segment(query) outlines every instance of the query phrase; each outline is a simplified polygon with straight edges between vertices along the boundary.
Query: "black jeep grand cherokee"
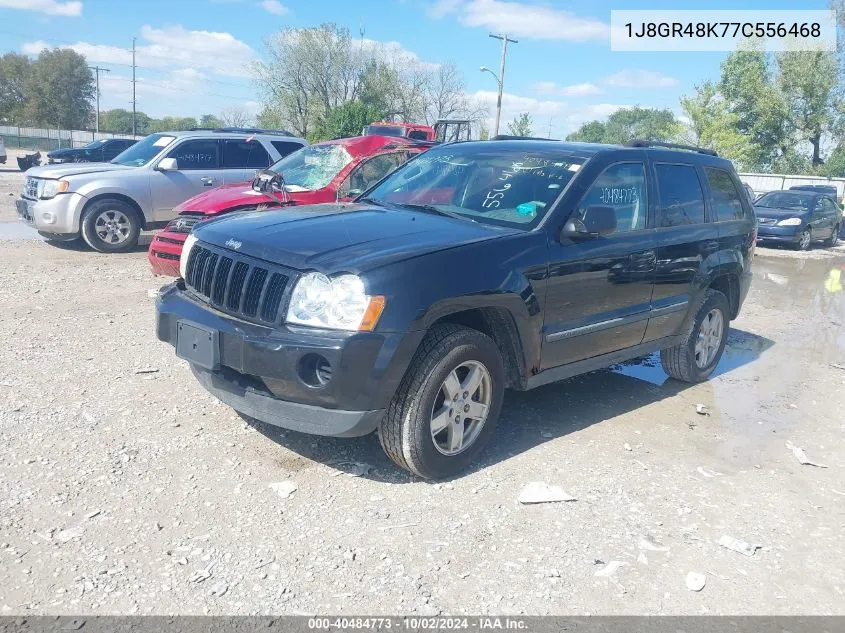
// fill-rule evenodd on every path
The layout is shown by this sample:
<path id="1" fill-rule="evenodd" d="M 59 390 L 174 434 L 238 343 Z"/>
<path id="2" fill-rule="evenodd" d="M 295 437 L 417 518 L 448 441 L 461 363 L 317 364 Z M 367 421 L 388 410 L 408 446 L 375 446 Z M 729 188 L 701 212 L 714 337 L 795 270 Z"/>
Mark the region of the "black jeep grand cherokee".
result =
<path id="1" fill-rule="evenodd" d="M 663 367 L 672 378 L 691 382 L 706 380 L 720 359 L 728 330 L 749 289 L 756 225 L 752 208 L 730 163 L 709 151 L 637 142 L 628 147 L 529 140 L 452 143 L 436 147 L 407 163 L 354 202 L 221 216 L 198 225 L 182 252 L 182 278 L 164 288 L 157 304 L 157 337 L 173 345 L 205 388 L 244 416 L 286 428 L 320 435 L 355 436 L 376 431 L 385 451 L 399 465 L 425 478 L 446 476 L 469 465 L 493 434 L 506 388 L 524 390 L 660 350 Z"/>

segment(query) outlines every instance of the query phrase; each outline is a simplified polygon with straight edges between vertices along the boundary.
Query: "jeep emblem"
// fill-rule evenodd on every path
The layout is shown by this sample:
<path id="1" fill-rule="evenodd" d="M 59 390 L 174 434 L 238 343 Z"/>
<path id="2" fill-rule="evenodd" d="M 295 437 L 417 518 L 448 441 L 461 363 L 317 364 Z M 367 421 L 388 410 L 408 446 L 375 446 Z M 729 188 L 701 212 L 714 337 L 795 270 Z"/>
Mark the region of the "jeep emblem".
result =
<path id="1" fill-rule="evenodd" d="M 225 246 L 234 250 L 238 250 L 242 245 L 242 242 L 234 239 L 235 238 L 230 238 L 225 242 Z"/>

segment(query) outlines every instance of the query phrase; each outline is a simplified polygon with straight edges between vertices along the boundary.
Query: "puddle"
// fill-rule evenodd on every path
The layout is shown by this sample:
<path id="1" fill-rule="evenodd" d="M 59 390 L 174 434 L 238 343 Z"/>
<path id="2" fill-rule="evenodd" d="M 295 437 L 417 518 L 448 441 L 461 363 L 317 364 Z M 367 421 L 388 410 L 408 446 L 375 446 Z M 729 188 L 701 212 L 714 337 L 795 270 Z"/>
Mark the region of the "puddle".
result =
<path id="1" fill-rule="evenodd" d="M 44 240 L 34 229 L 20 222 L 0 222 L 0 241 L 40 240 Z"/>

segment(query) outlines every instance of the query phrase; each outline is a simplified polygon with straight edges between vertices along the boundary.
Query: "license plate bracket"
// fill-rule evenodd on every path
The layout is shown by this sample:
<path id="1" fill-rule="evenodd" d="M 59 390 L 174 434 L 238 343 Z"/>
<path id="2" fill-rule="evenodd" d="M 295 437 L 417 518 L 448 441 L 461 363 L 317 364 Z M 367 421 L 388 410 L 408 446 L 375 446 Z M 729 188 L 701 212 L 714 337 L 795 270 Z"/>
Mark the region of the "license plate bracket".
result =
<path id="1" fill-rule="evenodd" d="M 181 358 L 206 369 L 213 371 L 220 368 L 220 354 L 219 331 L 197 324 L 181 320 L 177 322 L 176 343 L 176 354 Z"/>

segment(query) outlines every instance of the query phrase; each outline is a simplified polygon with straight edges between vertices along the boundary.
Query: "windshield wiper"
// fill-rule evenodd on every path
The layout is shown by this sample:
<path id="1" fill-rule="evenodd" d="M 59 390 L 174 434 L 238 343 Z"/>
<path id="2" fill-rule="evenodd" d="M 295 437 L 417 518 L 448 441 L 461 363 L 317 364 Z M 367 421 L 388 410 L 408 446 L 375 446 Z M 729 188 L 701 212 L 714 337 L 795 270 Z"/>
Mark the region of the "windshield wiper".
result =
<path id="1" fill-rule="evenodd" d="M 477 221 L 465 215 L 444 210 L 431 205 L 407 203 L 395 203 L 399 206 L 414 210 L 422 211 L 439 215 L 472 222 L 477 222 Z"/>
<path id="2" fill-rule="evenodd" d="M 384 202 L 377 199 L 368 197 L 362 198 L 356 198 L 353 202 L 360 203 L 368 203 L 373 204 L 377 206 L 384 207 Z"/>

